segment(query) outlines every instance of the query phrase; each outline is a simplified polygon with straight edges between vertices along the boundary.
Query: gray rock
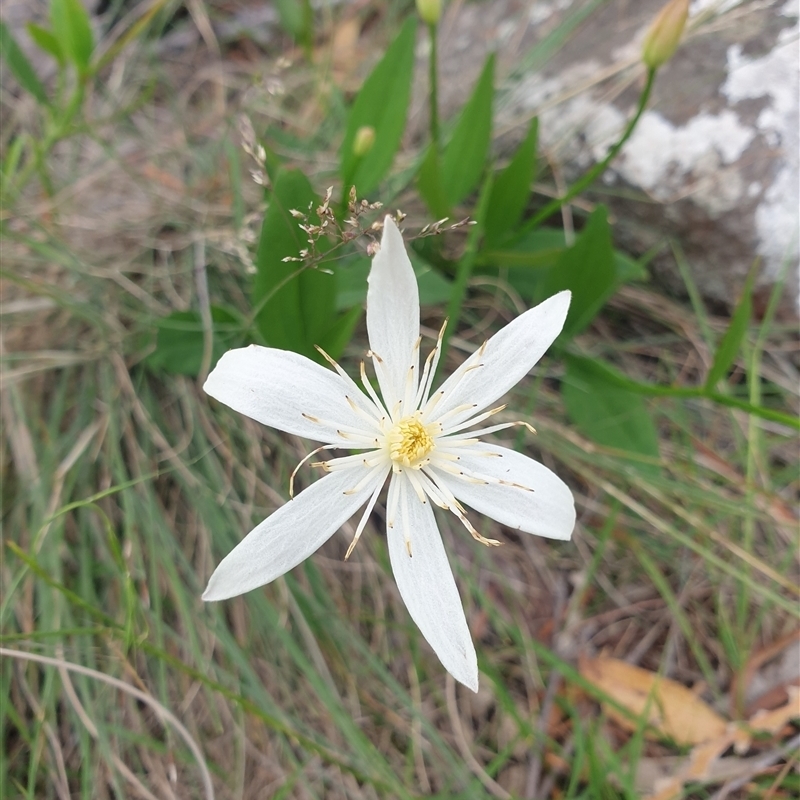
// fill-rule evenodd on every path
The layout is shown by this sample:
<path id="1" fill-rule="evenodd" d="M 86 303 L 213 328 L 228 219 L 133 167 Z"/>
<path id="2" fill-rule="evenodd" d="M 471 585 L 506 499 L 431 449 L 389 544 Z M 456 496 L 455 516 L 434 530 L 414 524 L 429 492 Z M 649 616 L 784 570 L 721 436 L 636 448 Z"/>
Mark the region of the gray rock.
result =
<path id="1" fill-rule="evenodd" d="M 638 128 L 592 196 L 609 204 L 618 221 L 618 241 L 638 253 L 670 235 L 681 244 L 700 290 L 707 299 L 730 307 L 737 299 L 744 277 L 756 258 L 761 258 L 760 286 L 763 298 L 788 265 L 786 308 L 796 314 L 800 298 L 798 266 L 798 2 L 747 0 L 743 2 L 694 0 L 687 38 L 673 59 L 659 71 L 649 107 Z M 499 0 L 488 5 L 452 3 L 443 22 L 441 46 L 441 98 L 445 116 L 463 103 L 487 53 L 497 49 L 505 79 L 496 128 L 508 150 L 523 129 L 521 123 L 534 114 L 539 115 L 541 141 L 547 158 L 572 179 L 602 157 L 620 134 L 635 107 L 644 74 L 638 57 L 641 38 L 664 0 L 613 0 L 599 5 L 588 0 L 556 0 L 527 3 Z M 674 291 L 684 288 L 668 247 L 652 264 L 659 279 Z"/>

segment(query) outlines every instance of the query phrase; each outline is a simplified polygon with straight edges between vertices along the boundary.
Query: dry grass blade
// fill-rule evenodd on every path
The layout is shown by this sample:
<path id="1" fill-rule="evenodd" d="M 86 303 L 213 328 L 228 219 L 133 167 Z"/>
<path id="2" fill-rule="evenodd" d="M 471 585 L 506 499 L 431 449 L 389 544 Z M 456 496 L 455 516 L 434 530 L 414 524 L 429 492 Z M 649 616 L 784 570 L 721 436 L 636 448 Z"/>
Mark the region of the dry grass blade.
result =
<path id="1" fill-rule="evenodd" d="M 168 709 L 148 694 L 123 681 L 93 669 L 61 659 L 0 647 L 0 656 L 37 663 L 80 674 L 114 687 L 151 707 L 161 721 L 172 726 L 184 741 L 194 757 L 199 768 L 206 800 L 214 800 L 215 794 L 212 780 L 202 750 L 182 722 Z M 90 724 L 96 733 L 96 729 L 91 721 L 87 720 Z"/>

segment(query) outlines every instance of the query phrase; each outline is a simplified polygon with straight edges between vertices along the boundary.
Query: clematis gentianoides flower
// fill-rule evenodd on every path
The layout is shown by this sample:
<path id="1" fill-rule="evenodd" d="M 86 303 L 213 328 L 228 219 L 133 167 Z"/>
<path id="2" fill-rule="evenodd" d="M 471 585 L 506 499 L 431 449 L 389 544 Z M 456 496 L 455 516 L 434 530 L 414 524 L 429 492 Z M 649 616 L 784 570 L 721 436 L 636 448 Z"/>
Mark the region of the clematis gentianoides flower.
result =
<path id="1" fill-rule="evenodd" d="M 571 491 L 551 470 L 526 456 L 478 437 L 521 423 L 481 424 L 506 407 L 492 405 L 530 371 L 561 331 L 570 305 L 570 292 L 561 292 L 522 314 L 485 342 L 434 392 L 431 386 L 441 351 L 442 335 L 420 369 L 420 318 L 417 282 L 400 233 L 393 219 L 386 216 L 380 249 L 373 261 L 368 281 L 367 323 L 370 351 L 380 394 L 372 386 L 361 363 L 361 388 L 332 359 L 330 370 L 296 353 L 253 345 L 225 353 L 204 384 L 205 392 L 237 411 L 268 426 L 322 443 L 313 453 L 335 450 L 351 452 L 316 463 L 327 473 L 259 524 L 224 558 L 210 578 L 203 599 L 218 602 L 271 582 L 310 556 L 364 506 L 346 557 L 350 555 L 388 478 L 386 513 L 388 550 L 395 579 L 408 612 L 445 667 L 460 682 L 477 692 L 478 672 L 476 656 L 459 595 L 431 505 L 453 512 L 475 539 L 490 546 L 500 542 L 482 537 L 467 517 L 465 505 L 515 530 L 561 540 L 570 539 L 576 517 Z"/>

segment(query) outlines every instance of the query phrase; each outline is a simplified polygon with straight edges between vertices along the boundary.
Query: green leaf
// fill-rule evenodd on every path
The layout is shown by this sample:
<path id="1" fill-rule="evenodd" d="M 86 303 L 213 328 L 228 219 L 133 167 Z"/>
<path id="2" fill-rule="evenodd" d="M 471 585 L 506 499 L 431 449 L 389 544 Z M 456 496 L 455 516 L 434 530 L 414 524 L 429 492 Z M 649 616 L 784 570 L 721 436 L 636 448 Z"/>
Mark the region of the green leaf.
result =
<path id="1" fill-rule="evenodd" d="M 298 42 L 306 47 L 311 46 L 313 39 L 313 12 L 309 0 L 275 0 L 281 24 L 285 31 Z"/>
<path id="2" fill-rule="evenodd" d="M 470 98 L 463 109 L 452 136 L 443 153 L 441 161 L 441 184 L 450 210 L 464 199 L 478 184 L 483 173 L 490 143 L 492 121 L 493 85 L 495 57 L 493 53 L 487 60 Z"/>
<path id="3" fill-rule="evenodd" d="M 421 163 L 417 178 L 417 187 L 421 196 L 430 210 L 439 218 L 443 218 L 449 216 L 450 211 L 441 176 L 441 165 L 439 156 L 434 145 L 430 145 Z"/>
<path id="4" fill-rule="evenodd" d="M 498 267 L 520 268 L 520 272 L 527 269 L 540 270 L 544 268 L 554 266 L 558 259 L 562 255 L 566 248 L 565 238 L 563 230 L 557 228 L 543 227 L 534 230 L 524 236 L 524 238 L 512 245 L 495 249 L 488 247 L 481 252 L 478 263 L 481 268 Z"/>
<path id="5" fill-rule="evenodd" d="M 752 294 L 758 263 L 750 271 L 745 281 L 741 297 L 733 314 L 729 325 L 716 351 L 713 363 L 709 371 L 705 384 L 705 388 L 710 391 L 714 390 L 718 382 L 726 375 L 738 353 L 747 330 L 752 314 Z"/>
<path id="6" fill-rule="evenodd" d="M 621 285 L 626 283 L 640 281 L 646 281 L 649 276 L 643 259 L 633 259 L 629 256 L 621 251 L 614 249 L 614 259 L 617 278 L 617 285 Z"/>
<path id="7" fill-rule="evenodd" d="M 298 257 L 300 250 L 308 246 L 306 235 L 298 226 L 299 221 L 289 213 L 294 209 L 306 212 L 318 200 L 308 180 L 301 171 L 280 171 L 273 188 L 268 209 L 263 222 L 256 258 L 257 273 L 254 281 L 252 302 L 254 308 L 260 308 L 256 318 L 258 328 L 268 345 L 301 353 L 316 360 L 321 359 L 313 345 L 322 343 L 324 336 L 334 323 L 336 288 L 335 276 L 314 268 L 304 268 L 300 262 L 283 262 L 284 257 Z M 320 240 L 319 247 L 325 247 L 325 240 Z"/>
<path id="8" fill-rule="evenodd" d="M 50 14 L 53 33 L 58 40 L 61 49 L 75 65 L 81 75 L 87 74 L 94 47 L 93 36 L 88 15 L 85 8 L 80 0 L 51 0 Z"/>
<path id="9" fill-rule="evenodd" d="M 198 311 L 172 312 L 157 323 L 156 340 L 156 348 L 144 361 L 151 370 L 197 377 L 201 367 L 204 350 L 204 333 L 200 315 Z M 211 314 L 214 328 L 213 333 L 212 356 L 210 367 L 214 366 L 224 352 L 238 340 L 242 331 L 241 321 L 235 312 L 220 306 L 211 306 Z"/>
<path id="10" fill-rule="evenodd" d="M 539 302 L 543 296 L 541 287 L 548 274 L 548 269 L 553 267 L 566 248 L 563 229 L 543 227 L 532 230 L 520 241 L 510 246 L 499 249 L 490 249 L 482 251 L 479 256 L 478 267 L 481 271 L 496 275 L 499 268 L 504 270 L 503 276 L 522 297 L 530 302 Z"/>
<path id="11" fill-rule="evenodd" d="M 340 155 L 342 180 L 345 192 L 354 184 L 360 196 L 364 196 L 375 189 L 391 167 L 405 128 L 413 73 L 416 20 L 409 17 L 394 41 L 363 84 L 350 112 Z M 357 132 L 364 127 L 374 128 L 375 138 L 370 150 L 360 157 L 354 153 L 353 146 Z"/>
<path id="12" fill-rule="evenodd" d="M 490 246 L 500 241 L 504 234 L 515 227 L 521 218 L 529 199 L 536 169 L 536 153 L 538 137 L 538 118 L 533 118 L 527 134 L 510 163 L 495 179 L 490 197 L 485 224 L 485 234 L 486 246 Z"/>
<path id="13" fill-rule="evenodd" d="M 22 88 L 34 97 L 40 104 L 49 105 L 49 100 L 44 88 L 32 66 L 14 38 L 10 30 L 4 22 L 0 21 L 0 49 L 7 64 Z"/>
<path id="14" fill-rule="evenodd" d="M 617 273 L 613 245 L 605 207 L 600 204 L 590 216 L 585 226 L 578 236 L 574 245 L 563 252 L 541 286 L 542 297 L 547 297 L 568 288 L 573 293 L 570 309 L 561 337 L 565 341 L 577 334 L 589 324 L 617 287 Z"/>
<path id="15" fill-rule="evenodd" d="M 368 258 L 360 257 L 337 268 L 337 292 L 336 309 L 342 311 L 356 306 L 363 307 L 366 301 L 367 281 L 371 263 Z M 449 300 L 452 290 L 452 281 L 444 276 L 412 250 L 409 254 L 417 280 L 419 290 L 420 304 L 424 306 L 442 305 Z"/>
<path id="16" fill-rule="evenodd" d="M 363 313 L 363 306 L 357 305 L 338 316 L 331 327 L 326 331 L 318 343 L 334 360 L 339 358 L 352 337 L 353 332 Z"/>
<path id="17" fill-rule="evenodd" d="M 65 56 L 57 38 L 53 34 L 52 32 L 32 22 L 28 22 L 26 27 L 30 36 L 37 46 L 43 51 L 53 56 L 62 67 L 65 63 Z"/>
<path id="18" fill-rule="evenodd" d="M 20 132 L 18 135 L 11 139 L 7 148 L 5 156 L 2 163 L 2 174 L 1 178 L 3 185 L 12 184 L 16 175 L 22 156 L 30 137 L 25 132 Z"/>
<path id="19" fill-rule="evenodd" d="M 624 388 L 616 381 L 609 378 L 609 372 L 615 372 L 609 365 L 591 359 L 566 354 L 566 373 L 562 386 L 562 392 L 567 412 L 572 422 L 589 438 L 602 445 L 652 459 L 659 459 L 658 436 L 654 423 L 641 396 Z M 638 459 L 637 466 L 640 471 L 652 474 L 658 474 L 658 466 Z"/>

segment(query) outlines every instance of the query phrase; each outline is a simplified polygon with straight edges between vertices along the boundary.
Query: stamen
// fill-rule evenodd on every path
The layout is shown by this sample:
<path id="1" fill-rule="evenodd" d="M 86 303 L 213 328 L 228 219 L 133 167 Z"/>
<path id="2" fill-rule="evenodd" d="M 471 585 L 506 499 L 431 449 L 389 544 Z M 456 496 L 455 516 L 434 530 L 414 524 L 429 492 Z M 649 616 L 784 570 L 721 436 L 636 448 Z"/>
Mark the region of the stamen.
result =
<path id="1" fill-rule="evenodd" d="M 365 465 L 371 468 L 376 465 L 386 461 L 384 450 L 374 450 L 367 453 L 360 453 L 347 456 L 343 456 L 319 463 L 328 471 L 334 471 L 360 465 Z"/>
<path id="2" fill-rule="evenodd" d="M 436 405 L 437 405 L 444 395 L 444 391 L 438 390 L 428 401 L 424 406 L 422 410 L 423 416 L 427 417 L 431 412 Z"/>
<path id="3" fill-rule="evenodd" d="M 427 499 L 421 483 L 418 478 L 419 472 L 418 470 L 410 470 L 405 473 L 416 493 L 419 500 L 422 504 L 427 504 Z"/>
<path id="4" fill-rule="evenodd" d="M 407 551 L 409 557 L 413 557 L 410 535 L 409 525 L 408 502 L 408 491 L 407 486 L 404 485 L 399 488 L 401 495 L 402 511 L 403 531 L 404 539 Z"/>
<path id="5" fill-rule="evenodd" d="M 421 395 L 418 396 L 415 403 L 415 408 L 421 408 L 426 406 L 429 398 L 429 395 L 438 365 L 441 352 L 441 347 L 446 327 L 448 323 L 447 317 L 443 323 L 437 338 L 437 342 L 426 361 L 426 371 L 420 385 Z"/>
<path id="6" fill-rule="evenodd" d="M 339 375 L 357 395 L 363 396 L 356 383 L 334 359 L 323 349 L 319 345 L 314 345 L 315 349 L 331 364 Z M 374 418 L 356 404 L 350 397 L 346 396 L 348 402 L 355 412 L 369 419 L 373 424 L 381 418 L 377 408 Z"/>
<path id="7" fill-rule="evenodd" d="M 386 511 L 387 519 L 387 527 L 391 529 L 394 528 L 394 524 L 395 516 L 397 511 L 399 478 L 393 475 L 390 480 L 387 499 L 387 507 Z M 398 470 L 398 474 L 402 474 L 402 470 Z"/>
<path id="8" fill-rule="evenodd" d="M 443 497 L 449 503 L 448 508 L 462 523 L 474 539 L 487 546 L 500 546 L 502 543 L 498 540 L 486 538 L 479 533 L 470 522 L 460 504 L 446 487 L 437 482 L 434 474 L 427 472 L 426 475 L 441 493 Z"/>
<path id="9" fill-rule="evenodd" d="M 418 388 L 417 393 L 414 399 L 414 408 L 420 408 L 424 403 L 423 398 L 425 395 L 428 388 L 429 378 L 432 362 L 436 354 L 436 348 L 434 347 L 428 355 L 425 361 Z"/>
<path id="10" fill-rule="evenodd" d="M 471 483 L 483 484 L 488 483 L 488 481 L 475 478 L 468 474 L 459 466 L 455 466 L 446 462 L 444 463 L 436 463 L 435 467 L 443 472 L 447 473 Z"/>
<path id="11" fill-rule="evenodd" d="M 360 438 L 369 442 L 372 442 L 374 438 L 367 432 L 362 429 L 359 429 L 348 426 L 342 426 L 335 422 L 313 416 L 301 411 L 301 416 L 313 423 L 326 426 L 335 430 L 337 434 L 343 438 L 354 439 Z M 346 449 L 347 445 L 340 445 Z"/>
<path id="12" fill-rule="evenodd" d="M 442 442 L 442 448 L 454 448 L 473 445 L 481 443 L 481 440 L 477 438 L 467 438 L 465 439 L 458 436 L 452 437 L 454 438 L 441 437 L 437 439 L 437 443 Z"/>
<path id="13" fill-rule="evenodd" d="M 462 514 L 466 513 L 464 508 L 447 487 L 439 483 L 438 478 L 433 471 L 426 470 L 423 474 L 431 486 L 426 486 L 426 489 L 433 498 L 432 490 L 436 492 L 443 503 L 443 508 L 454 513 L 459 510 Z"/>
<path id="14" fill-rule="evenodd" d="M 377 408 L 381 413 L 383 417 L 389 416 L 383 404 L 379 399 L 366 374 L 366 370 L 364 361 L 360 361 L 360 375 L 362 383 L 370 398 L 375 404 Z"/>
<path id="15" fill-rule="evenodd" d="M 448 435 L 473 426 L 502 411 L 507 407 L 507 403 L 490 410 L 479 414 L 465 421 L 460 423 L 446 431 L 446 435 Z"/>
<path id="16" fill-rule="evenodd" d="M 531 488 L 515 482 L 506 480 L 477 472 L 466 467 L 461 463 L 458 467 L 446 462 L 444 463 L 435 462 L 434 467 L 446 473 L 451 474 L 466 482 L 473 483 L 500 485 L 531 492 L 535 491 Z"/>
<path id="17" fill-rule="evenodd" d="M 444 414 L 435 421 L 441 425 L 444 429 L 443 421 L 449 417 L 459 414 L 471 409 L 477 408 L 477 404 L 470 403 L 468 404 L 464 404 L 457 406 Z"/>
<path id="18" fill-rule="evenodd" d="M 348 548 L 344 557 L 344 561 L 348 560 L 357 544 L 374 507 L 384 483 L 385 475 L 383 480 L 379 481 L 372 495 L 369 500 L 356 529 L 354 536 Z"/>
<path id="19" fill-rule="evenodd" d="M 352 489 L 344 490 L 342 494 L 350 496 L 357 493 L 374 478 L 374 476 L 380 472 L 384 467 L 379 464 L 362 477 L 362 479 Z"/>
<path id="20" fill-rule="evenodd" d="M 404 390 L 403 403 L 403 407 L 411 411 L 413 408 L 413 402 L 417 388 L 415 378 L 415 368 L 412 363 L 407 372 L 406 382 Z"/>
<path id="21" fill-rule="evenodd" d="M 416 377 L 418 375 L 419 357 L 419 352 L 422 339 L 419 335 L 412 349 L 412 362 L 407 373 L 406 382 L 404 389 L 404 408 L 411 410 L 416 396 L 418 387 Z"/>
<path id="22" fill-rule="evenodd" d="M 359 449 L 365 449 L 379 445 L 379 439 L 369 434 L 354 434 L 346 432 L 347 429 L 337 429 L 336 432 L 339 436 L 346 440 L 362 443 Z"/>
<path id="23" fill-rule="evenodd" d="M 445 510 L 450 510 L 450 506 L 448 504 L 443 498 L 438 490 L 425 471 L 419 471 L 417 475 L 426 493 L 437 506 Z"/>
<path id="24" fill-rule="evenodd" d="M 294 493 L 294 479 L 301 466 L 311 457 L 322 450 L 329 449 L 335 449 L 339 447 L 336 445 L 324 445 L 317 448 L 309 453 L 303 458 L 299 462 L 291 474 L 289 482 L 289 493 L 290 499 L 293 499 Z"/>
<path id="25" fill-rule="evenodd" d="M 467 373 L 482 365 L 474 363 L 480 360 L 486 347 L 485 341 L 481 348 L 470 356 L 451 376 L 448 380 L 448 383 L 452 382 L 447 389 L 448 393 L 452 393 L 461 382 Z M 426 405 L 425 411 L 427 414 L 430 410 Z"/>
<path id="26" fill-rule="evenodd" d="M 502 430 L 511 427 L 523 426 L 530 432 L 534 434 L 537 432 L 529 423 L 522 421 L 513 421 L 471 431 L 469 431 L 469 436 L 472 437 L 482 436 Z"/>
<path id="27" fill-rule="evenodd" d="M 363 419 L 381 430 L 381 425 L 382 417 L 376 415 L 379 413 L 377 408 L 374 409 L 376 416 L 374 417 L 364 410 L 356 403 L 352 399 L 349 395 L 345 395 L 346 400 L 354 412 Z M 363 394 L 354 383 L 354 386 L 359 394 L 363 396 Z"/>
<path id="28" fill-rule="evenodd" d="M 388 374 L 385 362 L 378 354 L 371 350 L 367 350 L 367 357 L 371 357 L 373 361 L 373 365 L 380 387 L 385 396 L 387 387 L 394 390 L 392 382 Z M 378 407 L 388 409 L 388 403 L 391 398 L 384 396 L 385 403 Z"/>

